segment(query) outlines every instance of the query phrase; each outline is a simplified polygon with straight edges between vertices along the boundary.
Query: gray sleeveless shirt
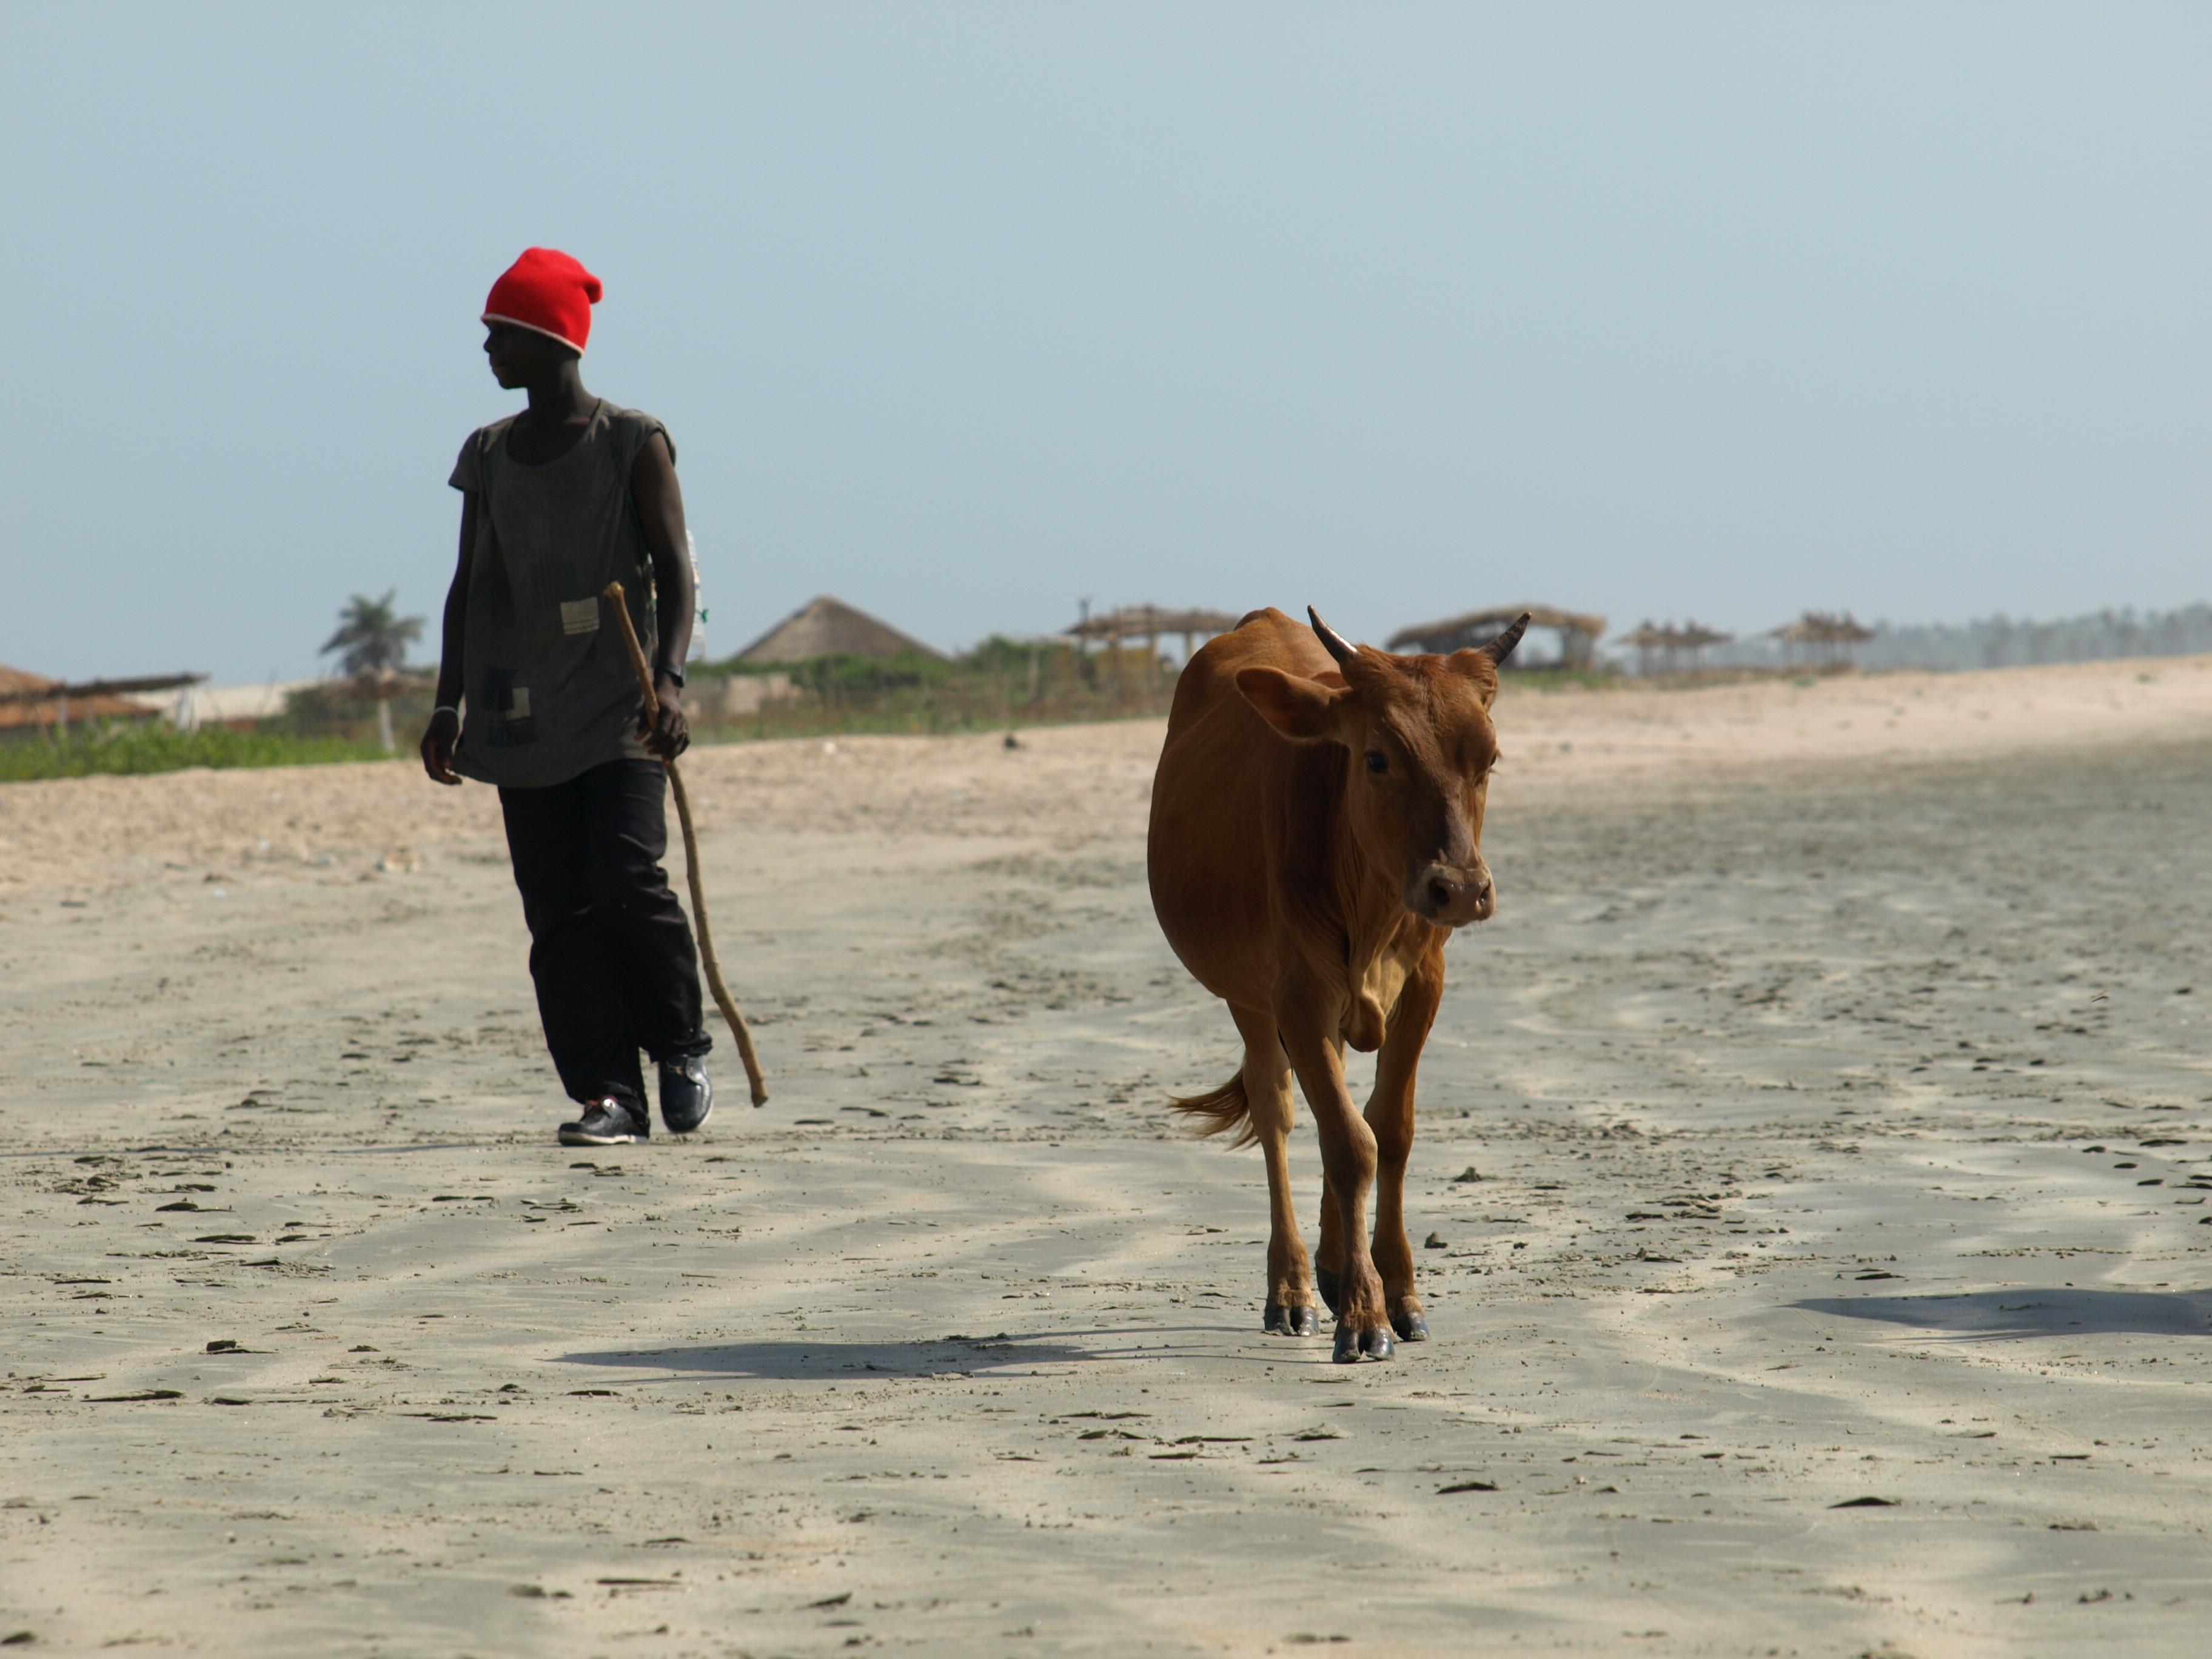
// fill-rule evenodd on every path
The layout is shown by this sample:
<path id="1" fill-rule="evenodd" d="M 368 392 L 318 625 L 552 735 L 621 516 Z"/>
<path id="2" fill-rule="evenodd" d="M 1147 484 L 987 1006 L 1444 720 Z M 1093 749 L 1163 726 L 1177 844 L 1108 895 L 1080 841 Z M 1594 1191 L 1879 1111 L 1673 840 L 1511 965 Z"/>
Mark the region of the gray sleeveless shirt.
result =
<path id="1" fill-rule="evenodd" d="M 453 765 L 464 775 L 507 787 L 556 785 L 606 761 L 647 755 L 634 734 L 641 696 L 618 626 L 599 597 L 610 580 L 623 582 L 634 623 L 650 659 L 656 637 L 649 553 L 629 490 L 633 463 L 653 433 L 668 435 L 658 419 L 601 400 L 575 446 L 552 461 L 529 466 L 514 461 L 506 442 L 514 416 L 480 428 L 465 443 L 449 483 L 479 497 L 465 622 L 463 720 Z"/>

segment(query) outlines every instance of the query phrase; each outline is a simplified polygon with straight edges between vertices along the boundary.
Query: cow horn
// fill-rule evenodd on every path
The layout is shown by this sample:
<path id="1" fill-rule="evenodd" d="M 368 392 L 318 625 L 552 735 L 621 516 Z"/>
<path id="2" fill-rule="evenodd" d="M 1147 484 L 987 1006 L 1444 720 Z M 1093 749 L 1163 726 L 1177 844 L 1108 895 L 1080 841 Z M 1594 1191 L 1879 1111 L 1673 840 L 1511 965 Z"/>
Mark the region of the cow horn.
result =
<path id="1" fill-rule="evenodd" d="M 1516 647 L 1531 620 L 1530 614 L 1525 612 L 1480 650 L 1496 665 L 1502 665 Z"/>
<path id="2" fill-rule="evenodd" d="M 1340 665 L 1348 662 L 1356 653 L 1356 648 L 1348 643 L 1325 622 L 1313 607 L 1309 605 L 1309 614 L 1313 629 L 1324 647 Z"/>

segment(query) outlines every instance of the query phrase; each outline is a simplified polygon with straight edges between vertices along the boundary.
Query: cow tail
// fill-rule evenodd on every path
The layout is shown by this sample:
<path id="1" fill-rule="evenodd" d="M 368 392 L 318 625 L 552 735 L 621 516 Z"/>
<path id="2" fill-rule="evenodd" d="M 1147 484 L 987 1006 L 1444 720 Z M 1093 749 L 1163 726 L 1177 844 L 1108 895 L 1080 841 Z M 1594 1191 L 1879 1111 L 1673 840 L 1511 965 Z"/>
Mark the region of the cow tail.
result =
<path id="1" fill-rule="evenodd" d="M 1257 1136 L 1250 1120 L 1249 1103 L 1241 1067 L 1227 1082 L 1217 1089 L 1195 1097 L 1172 1098 L 1172 1109 L 1200 1121 L 1192 1126 L 1194 1134 L 1207 1138 L 1236 1130 L 1239 1133 L 1231 1145 L 1232 1150 L 1255 1143 Z"/>

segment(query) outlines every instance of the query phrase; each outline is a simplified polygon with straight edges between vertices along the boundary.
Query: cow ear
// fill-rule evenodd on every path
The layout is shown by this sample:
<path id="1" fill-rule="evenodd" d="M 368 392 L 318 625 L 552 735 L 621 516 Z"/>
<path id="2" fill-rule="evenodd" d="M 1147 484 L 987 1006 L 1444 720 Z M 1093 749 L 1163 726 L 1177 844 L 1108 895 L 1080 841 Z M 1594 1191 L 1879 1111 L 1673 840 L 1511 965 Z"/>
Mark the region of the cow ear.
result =
<path id="1" fill-rule="evenodd" d="M 1499 686 L 1497 663 L 1484 648 L 1468 648 L 1454 652 L 1447 660 L 1453 671 L 1473 682 L 1481 704 L 1486 710 L 1492 707 Z"/>
<path id="2" fill-rule="evenodd" d="M 1333 688 L 1267 666 L 1250 666 L 1239 671 L 1235 677 L 1238 691 L 1278 732 L 1297 742 L 1321 742 L 1337 738 L 1340 733 L 1339 705 L 1352 695 L 1347 688 Z"/>

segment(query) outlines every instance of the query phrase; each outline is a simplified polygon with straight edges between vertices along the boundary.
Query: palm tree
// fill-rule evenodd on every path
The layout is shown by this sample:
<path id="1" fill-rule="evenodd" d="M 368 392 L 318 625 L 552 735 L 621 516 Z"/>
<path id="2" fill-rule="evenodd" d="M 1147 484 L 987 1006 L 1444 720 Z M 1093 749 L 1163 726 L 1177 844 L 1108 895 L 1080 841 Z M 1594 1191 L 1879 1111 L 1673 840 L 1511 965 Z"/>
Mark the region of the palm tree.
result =
<path id="1" fill-rule="evenodd" d="M 343 651 L 339 666 L 345 675 L 360 675 L 404 667 L 408 648 L 420 639 L 425 623 L 422 617 L 402 618 L 395 616 L 396 587 L 377 600 L 356 593 L 341 611 L 339 627 L 320 649 L 322 654 Z"/>
<path id="2" fill-rule="evenodd" d="M 401 618 L 395 614 L 396 586 L 378 600 L 356 593 L 340 611 L 340 626 L 320 649 L 321 654 L 341 651 L 340 671 L 362 682 L 377 698 L 380 742 L 387 754 L 396 750 L 388 702 L 398 672 L 404 665 L 408 647 L 420 639 L 425 623 L 422 617 Z"/>

